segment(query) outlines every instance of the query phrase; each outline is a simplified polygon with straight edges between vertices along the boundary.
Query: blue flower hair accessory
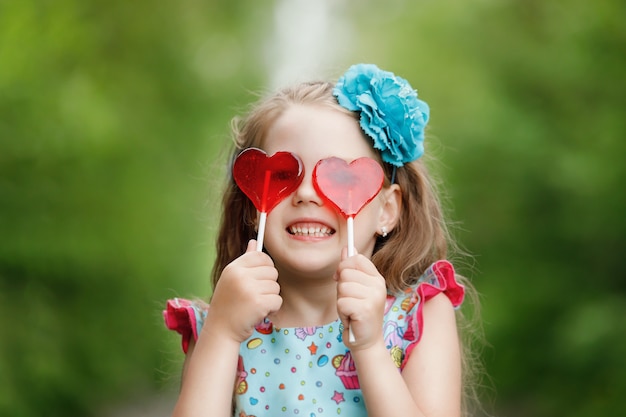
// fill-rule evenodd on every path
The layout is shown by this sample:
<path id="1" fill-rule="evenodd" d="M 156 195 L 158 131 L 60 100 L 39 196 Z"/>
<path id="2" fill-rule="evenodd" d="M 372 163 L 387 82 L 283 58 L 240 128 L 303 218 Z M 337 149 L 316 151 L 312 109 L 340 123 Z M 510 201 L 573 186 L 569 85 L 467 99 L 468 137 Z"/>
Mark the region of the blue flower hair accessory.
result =
<path id="1" fill-rule="evenodd" d="M 373 139 L 373 146 L 380 151 L 383 161 L 397 167 L 402 166 L 421 157 L 423 153 L 424 130 L 429 118 L 429 108 L 426 102 L 417 99 L 417 93 L 406 80 L 387 71 L 383 71 L 373 64 L 357 64 L 350 67 L 346 73 L 338 80 L 333 90 L 334 95 L 341 106 L 351 111 L 360 111 L 360 125 L 363 131 Z"/>

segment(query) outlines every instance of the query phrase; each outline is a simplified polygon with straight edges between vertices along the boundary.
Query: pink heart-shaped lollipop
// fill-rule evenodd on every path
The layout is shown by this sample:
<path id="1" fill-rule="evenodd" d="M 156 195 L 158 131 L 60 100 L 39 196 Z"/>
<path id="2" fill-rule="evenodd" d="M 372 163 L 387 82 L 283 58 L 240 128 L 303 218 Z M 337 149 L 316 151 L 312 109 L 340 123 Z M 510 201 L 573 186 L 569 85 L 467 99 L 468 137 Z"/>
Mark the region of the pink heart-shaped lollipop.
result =
<path id="1" fill-rule="evenodd" d="M 376 196 L 382 187 L 384 179 L 384 173 L 379 163 L 373 159 L 365 157 L 354 160 L 349 164 L 342 159 L 335 157 L 319 160 L 314 169 L 313 176 L 313 184 L 318 193 L 341 213 L 345 218 L 354 217 L 368 203 Z"/>
<path id="2" fill-rule="evenodd" d="M 273 209 L 277 204 L 296 190 L 303 179 L 303 165 L 300 159 L 295 154 L 288 152 L 277 152 L 269 157 L 263 150 L 256 148 L 247 148 L 238 155 L 233 164 L 233 176 L 236 183 L 241 190 L 252 202 L 259 212 L 267 213 Z"/>
<path id="3" fill-rule="evenodd" d="M 353 256 L 355 252 L 354 241 L 353 219 L 361 210 L 367 204 L 376 196 L 382 187 L 384 179 L 384 173 L 379 163 L 370 158 L 365 157 L 354 160 L 349 164 L 341 158 L 332 157 L 318 161 L 313 172 L 313 185 L 317 192 L 347 219 L 348 251 L 348 256 Z M 349 341 L 354 344 L 356 339 L 350 326 L 348 325 Z"/>

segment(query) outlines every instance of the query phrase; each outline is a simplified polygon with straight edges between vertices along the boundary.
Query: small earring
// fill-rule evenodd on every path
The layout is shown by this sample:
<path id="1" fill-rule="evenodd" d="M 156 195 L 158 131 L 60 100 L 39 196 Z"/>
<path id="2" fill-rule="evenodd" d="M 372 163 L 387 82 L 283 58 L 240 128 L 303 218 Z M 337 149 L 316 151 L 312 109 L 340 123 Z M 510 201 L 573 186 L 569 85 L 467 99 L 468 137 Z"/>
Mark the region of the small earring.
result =
<path id="1" fill-rule="evenodd" d="M 387 229 L 385 226 L 382 226 L 381 231 L 381 235 L 383 238 L 387 237 L 388 234 Z"/>

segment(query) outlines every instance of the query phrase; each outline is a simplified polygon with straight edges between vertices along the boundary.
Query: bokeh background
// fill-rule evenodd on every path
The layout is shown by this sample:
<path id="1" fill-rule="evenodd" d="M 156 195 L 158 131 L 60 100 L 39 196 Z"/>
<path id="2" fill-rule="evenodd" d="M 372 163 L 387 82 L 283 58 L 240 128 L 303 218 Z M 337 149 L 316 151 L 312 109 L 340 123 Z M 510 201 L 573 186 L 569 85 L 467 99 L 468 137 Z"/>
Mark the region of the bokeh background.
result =
<path id="1" fill-rule="evenodd" d="M 626 416 L 626 284 L 623 261 L 626 245 L 626 24 L 626 7 L 623 1 L 457 0 L 321 0 L 229 1 L 0 0 L 0 415 L 17 417 L 52 416 L 164 416 L 170 414 L 178 387 L 182 357 L 177 336 L 165 330 L 160 315 L 166 298 L 208 296 L 220 185 L 225 172 L 224 150 L 229 146 L 229 121 L 265 90 L 303 78 L 336 78 L 353 62 L 373 62 L 408 79 L 432 108 L 428 149 L 441 161 L 434 167 L 446 188 L 456 236 L 474 257 L 459 266 L 480 291 L 486 345 L 482 353 L 487 375 L 483 391 L 485 411 L 495 416 Z"/>

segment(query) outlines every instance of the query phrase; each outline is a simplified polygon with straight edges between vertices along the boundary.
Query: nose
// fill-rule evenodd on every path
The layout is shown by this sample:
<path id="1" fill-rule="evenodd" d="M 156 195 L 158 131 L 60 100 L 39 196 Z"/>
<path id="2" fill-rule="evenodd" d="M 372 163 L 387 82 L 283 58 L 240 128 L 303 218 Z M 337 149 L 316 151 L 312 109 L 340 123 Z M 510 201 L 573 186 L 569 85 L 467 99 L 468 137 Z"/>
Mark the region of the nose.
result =
<path id="1" fill-rule="evenodd" d="M 294 206 L 305 203 L 312 203 L 321 206 L 323 203 L 323 201 L 316 191 L 313 185 L 312 175 L 307 172 L 299 186 L 293 194 L 292 197 L 292 203 Z"/>

